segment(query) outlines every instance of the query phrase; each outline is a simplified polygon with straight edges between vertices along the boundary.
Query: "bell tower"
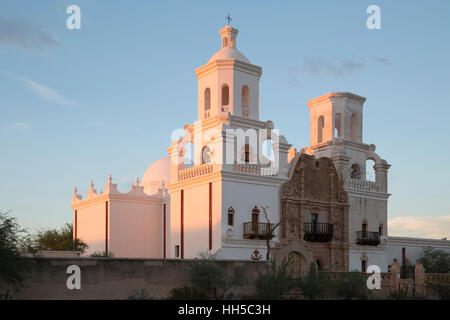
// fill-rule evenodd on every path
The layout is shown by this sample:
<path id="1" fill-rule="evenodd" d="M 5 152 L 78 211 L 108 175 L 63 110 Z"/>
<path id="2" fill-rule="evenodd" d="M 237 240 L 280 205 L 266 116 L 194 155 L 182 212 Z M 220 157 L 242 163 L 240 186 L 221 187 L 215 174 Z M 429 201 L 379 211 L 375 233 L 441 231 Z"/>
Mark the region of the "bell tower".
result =
<path id="1" fill-rule="evenodd" d="M 362 143 L 362 126 L 363 104 L 366 98 L 350 93 L 330 93 L 311 100 L 307 103 L 310 114 L 310 146 L 318 145 L 337 138 L 347 139 L 358 143 Z"/>
<path id="2" fill-rule="evenodd" d="M 221 49 L 212 56 L 206 64 L 194 71 L 198 81 L 198 120 L 200 121 L 230 113 L 232 115 L 251 119 L 255 120 L 259 120 L 259 83 L 262 72 L 262 68 L 252 64 L 241 52 L 237 50 L 237 40 L 238 30 L 229 25 L 220 29 L 221 43 Z"/>
<path id="3" fill-rule="evenodd" d="M 363 105 L 366 98 L 347 92 L 332 92 L 307 101 L 310 114 L 310 146 L 304 150 L 309 154 L 313 154 L 318 158 L 324 157 L 331 158 L 343 182 L 343 186 L 349 197 L 348 227 L 349 233 L 349 262 L 350 270 L 364 270 L 363 262 L 380 266 L 383 272 L 387 272 L 387 205 L 389 196 L 388 189 L 388 170 L 390 165 L 375 152 L 376 148 L 374 144 L 367 144 L 363 142 Z"/>

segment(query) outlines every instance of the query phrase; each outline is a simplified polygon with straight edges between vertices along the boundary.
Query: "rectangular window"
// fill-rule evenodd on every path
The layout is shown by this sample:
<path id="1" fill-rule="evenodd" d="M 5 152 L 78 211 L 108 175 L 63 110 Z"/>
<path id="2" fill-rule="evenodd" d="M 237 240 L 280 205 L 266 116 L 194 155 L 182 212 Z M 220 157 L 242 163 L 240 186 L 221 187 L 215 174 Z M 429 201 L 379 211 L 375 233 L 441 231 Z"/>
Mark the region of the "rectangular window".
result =
<path id="1" fill-rule="evenodd" d="M 361 263 L 361 268 L 362 272 L 366 272 L 367 270 L 367 262 L 366 260 L 362 260 Z"/>
<path id="2" fill-rule="evenodd" d="M 175 247 L 175 257 L 177 257 L 177 259 L 180 255 L 180 247 L 181 246 L 177 245 Z"/>
<path id="3" fill-rule="evenodd" d="M 380 236 L 383 235 L 383 226 L 381 223 L 379 226 L 379 234 Z"/>

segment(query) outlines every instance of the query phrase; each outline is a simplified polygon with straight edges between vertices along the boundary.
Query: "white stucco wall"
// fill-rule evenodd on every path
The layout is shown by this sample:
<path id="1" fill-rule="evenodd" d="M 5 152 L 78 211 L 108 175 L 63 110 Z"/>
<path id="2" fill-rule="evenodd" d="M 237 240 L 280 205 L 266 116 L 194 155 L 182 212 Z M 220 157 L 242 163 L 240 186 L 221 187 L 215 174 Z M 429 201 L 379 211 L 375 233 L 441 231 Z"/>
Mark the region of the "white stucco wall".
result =
<path id="1" fill-rule="evenodd" d="M 77 209 L 77 221 L 76 225 L 77 231 L 77 237 L 88 245 L 88 249 L 84 253 L 88 255 L 97 251 L 100 252 L 104 252 L 105 250 L 106 215 L 106 211 L 105 207 L 106 205 L 105 201 L 101 201 L 90 206 L 86 206 Z"/>
<path id="2" fill-rule="evenodd" d="M 381 272 L 388 272 L 387 247 L 383 246 L 374 247 L 370 246 L 356 246 L 354 245 L 349 247 L 349 271 L 361 271 L 361 258 L 363 255 L 367 258 L 367 262 L 366 266 L 375 265 L 380 267 Z"/>
<path id="3" fill-rule="evenodd" d="M 163 227 L 162 214 L 163 212 L 161 203 L 155 203 L 140 201 L 113 201 L 110 202 L 110 237 L 109 251 L 113 253 L 115 257 L 134 258 L 162 258 L 162 239 Z"/>
<path id="4" fill-rule="evenodd" d="M 400 263 L 402 263 L 402 248 L 405 248 L 405 254 L 407 260 L 414 264 L 418 259 L 422 257 L 423 252 L 423 248 L 428 247 L 432 247 L 436 249 L 440 249 L 450 253 L 450 241 L 448 240 L 429 239 L 419 238 L 397 237 L 393 237 L 389 236 L 388 239 L 388 261 L 390 265 L 395 258 Z"/>

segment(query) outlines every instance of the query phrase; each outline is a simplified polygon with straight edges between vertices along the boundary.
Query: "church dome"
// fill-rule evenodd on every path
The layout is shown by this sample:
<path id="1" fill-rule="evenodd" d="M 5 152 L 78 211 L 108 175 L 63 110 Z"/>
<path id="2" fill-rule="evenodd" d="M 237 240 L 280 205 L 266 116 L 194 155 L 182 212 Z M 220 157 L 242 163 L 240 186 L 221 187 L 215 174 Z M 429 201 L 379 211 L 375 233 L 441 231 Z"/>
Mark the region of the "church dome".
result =
<path id="1" fill-rule="evenodd" d="M 169 156 L 157 160 L 150 165 L 145 172 L 141 182 L 144 184 L 150 182 L 159 182 L 163 181 L 167 184 L 170 180 L 170 161 L 171 161 Z"/>
<path id="2" fill-rule="evenodd" d="M 233 59 L 234 59 L 248 63 L 250 63 L 250 62 L 241 52 L 234 48 L 230 47 L 224 47 L 213 55 L 209 60 L 208 63 L 218 60 Z"/>

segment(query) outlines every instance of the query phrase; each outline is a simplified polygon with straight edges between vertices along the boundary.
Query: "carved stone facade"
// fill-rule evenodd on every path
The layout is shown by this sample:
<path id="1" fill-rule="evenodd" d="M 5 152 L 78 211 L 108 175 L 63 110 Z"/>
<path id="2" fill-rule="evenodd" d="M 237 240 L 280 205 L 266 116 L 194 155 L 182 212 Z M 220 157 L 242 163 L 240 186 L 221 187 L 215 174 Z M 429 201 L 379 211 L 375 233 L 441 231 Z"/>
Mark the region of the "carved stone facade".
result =
<path id="1" fill-rule="evenodd" d="M 292 161 L 289 176 L 289 181 L 282 185 L 280 190 L 281 206 L 281 216 L 282 222 L 281 227 L 280 242 L 274 250 L 275 259 L 280 262 L 290 258 L 294 274 L 298 275 L 308 270 L 311 262 L 316 263 L 319 270 L 338 271 L 348 271 L 348 197 L 332 160 L 324 157 L 319 159 L 307 154 L 298 154 Z"/>

